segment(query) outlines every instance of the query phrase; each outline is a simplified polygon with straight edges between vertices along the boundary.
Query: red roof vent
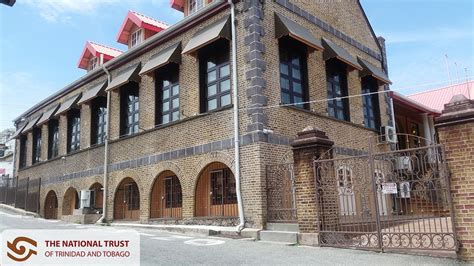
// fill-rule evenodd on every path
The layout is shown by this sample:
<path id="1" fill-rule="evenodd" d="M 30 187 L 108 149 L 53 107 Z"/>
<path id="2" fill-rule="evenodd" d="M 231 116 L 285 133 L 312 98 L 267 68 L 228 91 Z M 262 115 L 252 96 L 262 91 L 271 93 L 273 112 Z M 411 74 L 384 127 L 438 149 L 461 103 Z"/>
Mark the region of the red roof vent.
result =
<path id="1" fill-rule="evenodd" d="M 130 35 L 134 25 L 139 28 L 147 30 L 151 32 L 150 34 L 145 34 L 145 37 L 149 37 L 154 34 L 159 32 L 169 27 L 168 25 L 162 22 L 155 19 L 133 11 L 129 11 L 123 23 L 117 36 L 117 42 L 127 45 L 129 40 Z"/>
<path id="2" fill-rule="evenodd" d="M 117 49 L 100 44 L 91 41 L 87 41 L 85 45 L 84 49 L 78 63 L 78 68 L 84 69 L 88 70 L 88 63 L 90 58 L 92 57 L 96 57 L 100 58 L 101 55 L 103 55 L 104 63 L 107 61 L 112 59 L 122 54 L 123 52 Z"/>

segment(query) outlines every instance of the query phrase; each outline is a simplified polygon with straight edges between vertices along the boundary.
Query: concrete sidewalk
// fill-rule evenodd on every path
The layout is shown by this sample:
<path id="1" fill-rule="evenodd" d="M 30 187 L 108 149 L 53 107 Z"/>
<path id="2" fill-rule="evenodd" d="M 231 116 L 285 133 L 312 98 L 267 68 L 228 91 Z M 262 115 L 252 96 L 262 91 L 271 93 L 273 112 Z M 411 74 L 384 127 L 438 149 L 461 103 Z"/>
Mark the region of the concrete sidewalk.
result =
<path id="1" fill-rule="evenodd" d="M 22 209 L 13 207 L 13 206 L 8 205 L 4 204 L 0 204 L 0 210 L 4 210 L 20 215 L 27 216 L 31 216 L 37 218 L 41 217 L 40 216 L 39 214 L 32 212 L 26 211 Z"/>

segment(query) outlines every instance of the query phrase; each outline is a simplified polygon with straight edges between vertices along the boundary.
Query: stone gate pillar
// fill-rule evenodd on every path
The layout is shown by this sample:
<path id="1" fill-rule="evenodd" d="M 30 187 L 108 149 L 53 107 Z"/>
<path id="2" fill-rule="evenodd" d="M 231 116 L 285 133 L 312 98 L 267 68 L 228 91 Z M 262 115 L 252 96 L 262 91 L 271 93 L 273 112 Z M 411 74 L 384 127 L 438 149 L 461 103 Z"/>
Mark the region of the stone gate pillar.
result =
<path id="1" fill-rule="evenodd" d="M 300 232 L 304 234 L 307 233 L 319 233 L 318 222 L 318 213 L 317 208 L 315 176 L 313 164 L 314 159 L 325 153 L 333 146 L 334 142 L 327 137 L 325 132 L 312 127 L 308 127 L 298 134 L 298 136 L 292 144 L 293 149 L 294 161 L 296 200 L 297 216 Z"/>
<path id="2" fill-rule="evenodd" d="M 458 253 L 459 258 L 468 261 L 474 261 L 474 100 L 469 100 L 461 94 L 453 97 L 450 103 L 446 104 L 442 115 L 436 119 L 436 127 L 438 132 L 440 143 L 445 146 L 446 156 L 450 173 L 450 182 L 452 197 L 454 208 L 454 222 L 455 226 L 454 231 L 457 235 L 458 240 L 460 244 L 460 249 Z"/>

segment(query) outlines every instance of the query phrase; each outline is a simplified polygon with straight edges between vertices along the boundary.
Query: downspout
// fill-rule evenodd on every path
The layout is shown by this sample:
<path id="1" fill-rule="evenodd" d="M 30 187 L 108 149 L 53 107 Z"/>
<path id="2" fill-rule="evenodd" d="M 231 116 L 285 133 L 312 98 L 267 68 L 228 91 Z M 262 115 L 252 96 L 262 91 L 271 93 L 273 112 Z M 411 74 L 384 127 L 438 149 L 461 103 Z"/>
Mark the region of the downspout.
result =
<path id="1" fill-rule="evenodd" d="M 235 6 L 232 0 L 227 0 L 231 8 L 231 21 L 232 43 L 232 74 L 233 96 L 233 109 L 234 131 L 234 154 L 235 168 L 236 190 L 239 218 L 240 222 L 236 229 L 240 233 L 245 226 L 244 212 L 241 193 L 241 184 L 240 161 L 240 147 L 239 120 L 239 100 L 238 95 L 237 62 L 237 42 L 236 27 L 235 10 Z"/>
<path id="2" fill-rule="evenodd" d="M 107 210 L 107 205 L 108 183 L 108 168 L 109 146 L 108 148 L 109 140 L 110 118 L 111 93 L 109 89 L 107 92 L 107 101 L 106 124 L 106 131 L 104 143 L 104 154 L 103 177 L 103 212 L 101 218 L 96 223 L 101 223 L 105 222 L 106 218 Z M 107 77 L 108 84 L 112 83 L 111 82 L 111 75 L 104 65 L 102 63 L 102 70 L 106 73 Z"/>

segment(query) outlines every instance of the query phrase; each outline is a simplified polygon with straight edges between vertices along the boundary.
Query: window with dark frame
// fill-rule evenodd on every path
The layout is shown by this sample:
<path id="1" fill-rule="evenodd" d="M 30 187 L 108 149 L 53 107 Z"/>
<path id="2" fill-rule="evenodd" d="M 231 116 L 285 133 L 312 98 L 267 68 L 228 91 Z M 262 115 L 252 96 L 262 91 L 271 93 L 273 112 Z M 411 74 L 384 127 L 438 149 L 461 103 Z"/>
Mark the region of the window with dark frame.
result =
<path id="1" fill-rule="evenodd" d="M 307 47 L 290 38 L 282 38 L 279 42 L 280 72 L 281 104 L 294 104 L 308 101 L 307 76 Z M 306 104 L 296 104 L 297 107 L 308 109 L 310 105 Z"/>
<path id="2" fill-rule="evenodd" d="M 42 133 L 41 128 L 37 127 L 33 129 L 33 156 L 32 160 L 33 164 L 40 162 L 41 156 L 41 146 L 42 140 L 41 135 Z"/>
<path id="3" fill-rule="evenodd" d="M 71 109 L 68 113 L 68 147 L 67 151 L 68 153 L 72 152 L 77 151 L 80 149 L 80 137 L 81 125 L 80 110 L 76 109 Z"/>
<path id="4" fill-rule="evenodd" d="M 21 135 L 20 138 L 20 154 L 19 167 L 22 168 L 26 166 L 27 156 L 27 144 L 28 138 L 27 140 L 27 135 Z"/>
<path id="5" fill-rule="evenodd" d="M 160 70 L 156 72 L 155 84 L 156 88 L 156 120 L 155 118 L 156 125 L 160 125 L 165 124 L 172 122 L 178 121 L 180 118 L 180 104 L 179 93 L 180 89 L 179 82 L 179 65 L 175 64 L 169 64 L 169 65 Z"/>
<path id="6" fill-rule="evenodd" d="M 107 98 L 102 96 L 96 98 L 92 101 L 91 108 L 92 123 L 91 124 L 91 144 L 96 145 L 104 143 L 105 141 L 107 126 L 106 115 L 107 117 Z"/>
<path id="7" fill-rule="evenodd" d="M 121 88 L 121 92 L 120 96 L 121 100 L 121 136 L 126 136 L 135 134 L 139 132 L 139 87 L 138 83 L 134 82 L 130 82 Z"/>
<path id="8" fill-rule="evenodd" d="M 48 123 L 48 159 L 54 158 L 58 156 L 59 154 L 59 121 L 56 119 L 50 119 Z"/>
<path id="9" fill-rule="evenodd" d="M 222 108 L 231 104 L 231 83 L 230 74 L 229 51 L 229 43 L 225 40 L 221 40 L 202 49 L 199 53 L 201 88 L 201 112 L 206 112 Z"/>
<path id="10" fill-rule="evenodd" d="M 363 102 L 364 120 L 364 124 L 366 127 L 378 130 L 380 129 L 380 122 L 379 99 L 379 95 L 377 94 L 378 88 L 378 81 L 374 78 L 370 76 L 365 76 L 367 77 L 362 78 L 362 86 Z"/>
<path id="11" fill-rule="evenodd" d="M 176 176 L 169 176 L 171 177 L 167 177 L 164 179 L 165 191 L 165 207 L 168 208 L 177 208 L 182 207 L 182 193 L 181 186 L 179 180 Z"/>
<path id="12" fill-rule="evenodd" d="M 235 185 L 235 179 L 233 175 L 229 169 L 223 169 L 219 170 L 215 170 L 210 173 L 211 183 L 211 192 L 212 190 L 211 199 L 211 205 L 233 204 L 237 203 L 236 190 Z"/>
<path id="13" fill-rule="evenodd" d="M 334 99 L 332 100 L 328 100 L 328 112 L 329 116 L 336 118 L 341 120 L 350 121 L 349 104 L 348 98 L 343 98 L 348 96 L 347 77 L 347 68 L 345 64 L 335 59 L 331 59 L 326 62 L 327 88 L 328 99 Z M 335 99 L 337 98 L 342 98 L 343 99 Z"/>

